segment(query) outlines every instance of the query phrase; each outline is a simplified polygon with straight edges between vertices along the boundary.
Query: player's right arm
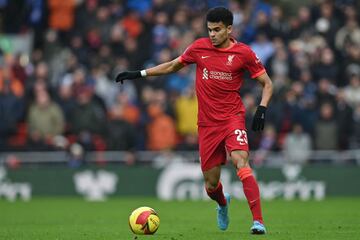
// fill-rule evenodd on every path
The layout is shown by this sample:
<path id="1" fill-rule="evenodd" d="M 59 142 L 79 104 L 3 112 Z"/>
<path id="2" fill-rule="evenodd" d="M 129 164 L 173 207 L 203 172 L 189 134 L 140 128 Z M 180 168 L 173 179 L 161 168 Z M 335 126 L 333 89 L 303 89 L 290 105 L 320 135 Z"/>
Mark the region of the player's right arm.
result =
<path id="1" fill-rule="evenodd" d="M 127 79 L 134 79 L 149 76 L 157 76 L 164 75 L 176 72 L 178 71 L 185 66 L 181 61 L 181 57 L 179 57 L 171 61 L 163 63 L 151 68 L 143 70 L 131 71 L 126 71 L 119 73 L 116 77 L 116 82 L 121 82 L 123 85 L 123 81 Z"/>

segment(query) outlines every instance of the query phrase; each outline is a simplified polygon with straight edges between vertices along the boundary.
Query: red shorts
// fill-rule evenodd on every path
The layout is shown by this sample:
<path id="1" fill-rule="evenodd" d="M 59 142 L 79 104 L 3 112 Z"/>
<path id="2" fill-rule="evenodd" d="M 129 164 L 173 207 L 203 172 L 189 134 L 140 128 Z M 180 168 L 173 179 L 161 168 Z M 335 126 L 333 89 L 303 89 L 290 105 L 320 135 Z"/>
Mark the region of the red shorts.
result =
<path id="1" fill-rule="evenodd" d="M 232 119 L 223 125 L 217 126 L 198 126 L 199 138 L 199 150 L 201 167 L 202 171 L 206 171 L 216 166 L 226 164 L 227 158 L 227 153 L 230 153 L 235 150 L 240 150 L 249 151 L 247 135 L 246 131 L 245 122 L 242 118 L 238 117 L 239 118 Z"/>

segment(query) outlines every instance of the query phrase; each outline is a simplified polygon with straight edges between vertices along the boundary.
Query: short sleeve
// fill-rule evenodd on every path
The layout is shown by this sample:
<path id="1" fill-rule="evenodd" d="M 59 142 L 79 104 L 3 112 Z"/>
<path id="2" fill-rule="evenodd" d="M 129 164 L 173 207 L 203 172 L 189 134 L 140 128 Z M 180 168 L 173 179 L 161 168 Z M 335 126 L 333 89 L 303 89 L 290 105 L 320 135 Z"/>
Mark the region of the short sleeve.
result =
<path id="1" fill-rule="evenodd" d="M 185 65 L 186 65 L 190 64 L 195 63 L 196 59 L 195 60 L 194 53 L 195 43 L 192 43 L 192 44 L 188 46 L 184 52 L 180 57 L 180 62 Z"/>
<path id="2" fill-rule="evenodd" d="M 246 56 L 245 67 L 250 73 L 251 78 L 255 78 L 261 75 L 266 72 L 266 71 L 260 60 L 256 55 L 251 49 L 249 46 L 248 51 L 248 52 Z"/>

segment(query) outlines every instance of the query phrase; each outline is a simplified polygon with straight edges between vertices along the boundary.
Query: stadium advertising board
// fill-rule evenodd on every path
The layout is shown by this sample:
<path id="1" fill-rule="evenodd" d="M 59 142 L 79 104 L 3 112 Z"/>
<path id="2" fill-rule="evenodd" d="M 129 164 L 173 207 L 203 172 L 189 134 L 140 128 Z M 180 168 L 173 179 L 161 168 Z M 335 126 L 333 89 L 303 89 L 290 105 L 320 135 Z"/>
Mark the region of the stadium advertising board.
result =
<path id="1" fill-rule="evenodd" d="M 292 166 L 288 165 L 281 169 L 284 179 L 275 179 L 268 182 L 263 181 L 259 178 L 259 185 L 262 195 L 262 199 L 271 200 L 275 198 L 283 198 L 287 200 L 292 200 L 298 198 L 302 200 L 308 200 L 313 199 L 320 200 L 324 199 L 326 192 L 326 181 L 321 181 L 309 180 L 302 178 L 301 173 L 302 168 L 299 166 Z M 160 175 L 157 186 L 157 196 L 161 199 L 167 200 L 178 199 L 209 199 L 204 189 L 204 185 L 202 181 L 202 174 L 197 164 L 193 164 L 175 163 L 176 164 L 169 165 Z M 223 169 L 222 174 L 222 182 L 225 191 L 229 193 L 236 198 L 241 199 L 246 199 L 242 189 L 242 183 L 232 176 L 232 169 Z"/>
<path id="2" fill-rule="evenodd" d="M 0 166 L 0 197 L 12 201 L 17 199 L 22 200 L 28 200 L 33 196 L 80 196 L 89 201 L 103 201 L 110 197 L 127 196 L 140 196 L 157 197 L 164 200 L 203 199 L 208 199 L 203 186 L 202 174 L 197 163 L 174 163 L 160 169 L 147 166 L 116 166 L 100 168 L 89 168 L 71 169 L 64 167 L 53 167 L 47 166 L 32 168 L 7 169 Z M 321 200 L 329 196 L 360 196 L 360 189 L 356 186 L 360 179 L 360 168 L 356 167 L 336 166 L 311 166 L 303 168 L 299 166 L 285 166 L 281 168 L 260 168 L 255 170 L 263 199 L 269 200 L 274 199 L 282 199 L 291 200 L 295 199 L 308 200 Z M 241 183 L 238 179 L 232 167 L 222 169 L 222 182 L 226 191 L 232 194 L 234 198 L 245 199 Z M 345 179 L 349 180 L 347 188 L 343 188 L 341 183 Z"/>

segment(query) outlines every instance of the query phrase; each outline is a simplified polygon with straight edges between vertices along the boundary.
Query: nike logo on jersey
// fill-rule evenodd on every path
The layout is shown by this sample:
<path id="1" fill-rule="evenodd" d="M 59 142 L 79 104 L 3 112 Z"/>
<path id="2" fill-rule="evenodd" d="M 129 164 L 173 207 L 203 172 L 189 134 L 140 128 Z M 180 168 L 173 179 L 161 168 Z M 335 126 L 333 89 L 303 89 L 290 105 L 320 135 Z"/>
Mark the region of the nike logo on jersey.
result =
<path id="1" fill-rule="evenodd" d="M 210 57 L 211 56 L 201 56 L 202 60 L 203 59 Z"/>

